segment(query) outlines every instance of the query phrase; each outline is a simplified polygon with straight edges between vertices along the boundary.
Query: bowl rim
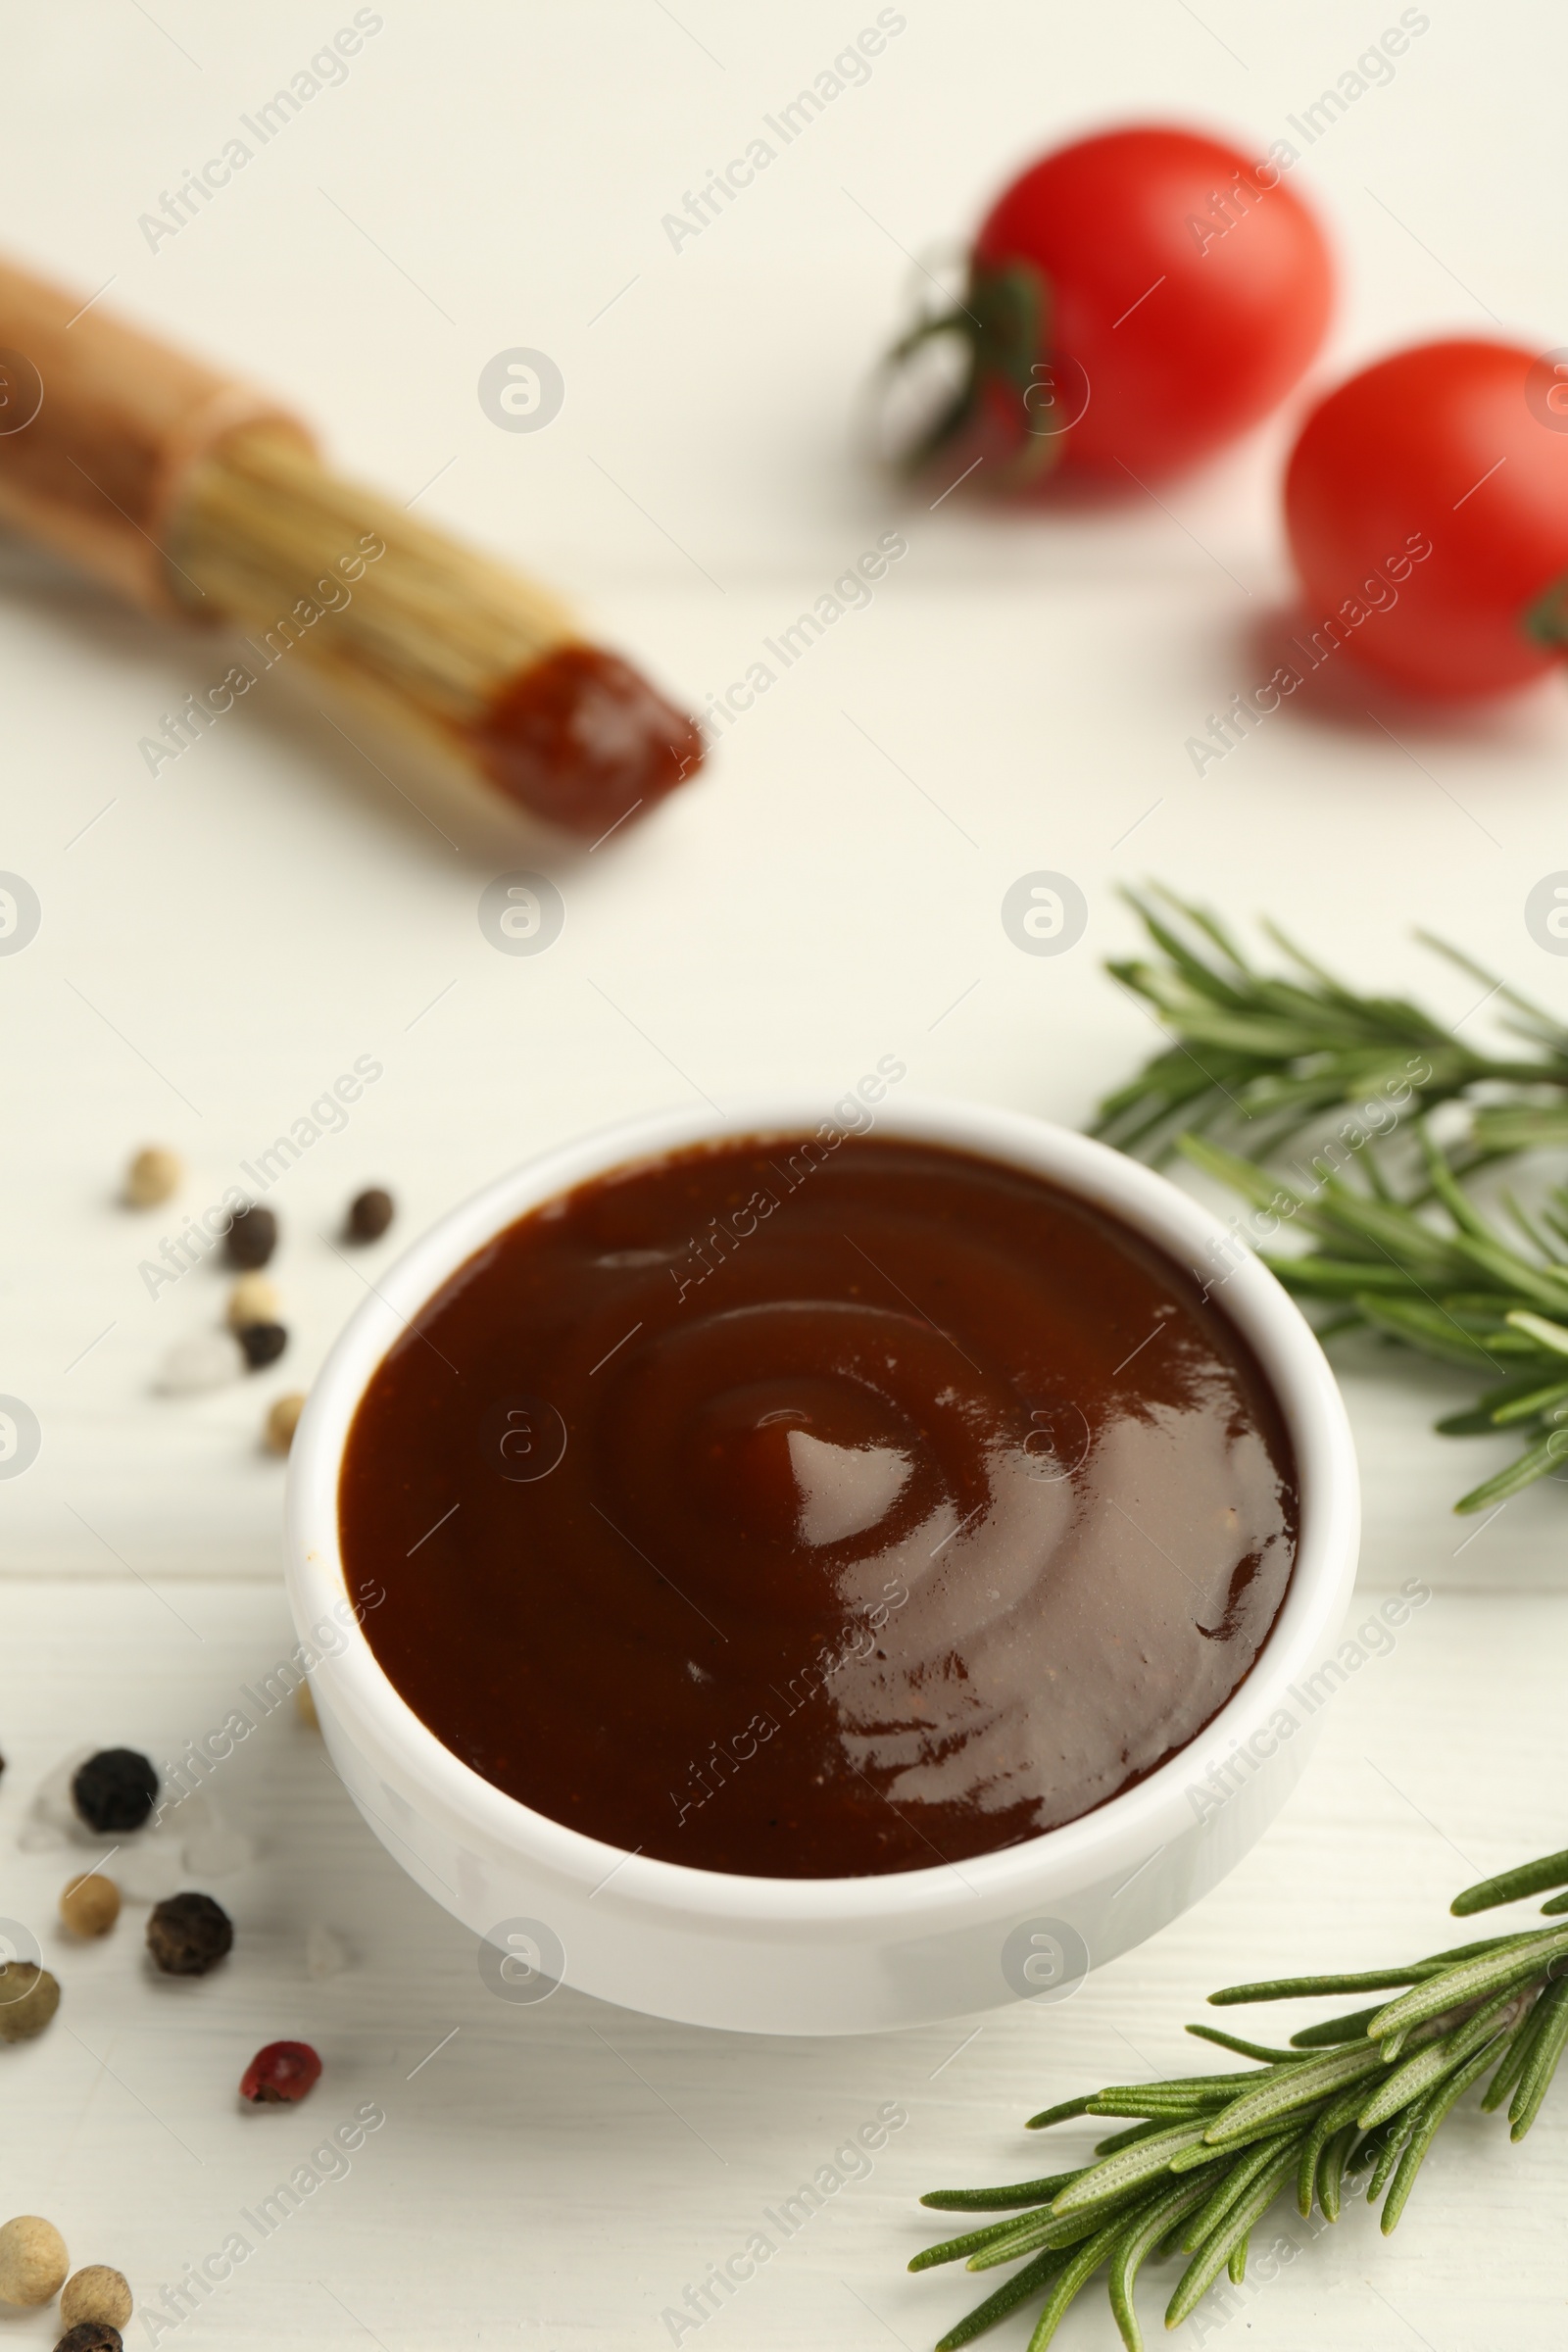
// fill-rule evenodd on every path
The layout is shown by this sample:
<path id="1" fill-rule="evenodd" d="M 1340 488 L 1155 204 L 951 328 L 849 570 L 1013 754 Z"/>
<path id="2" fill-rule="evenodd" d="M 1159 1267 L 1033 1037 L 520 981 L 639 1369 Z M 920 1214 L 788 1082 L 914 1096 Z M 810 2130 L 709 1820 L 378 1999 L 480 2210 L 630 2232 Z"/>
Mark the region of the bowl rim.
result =
<path id="1" fill-rule="evenodd" d="M 882 1100 L 858 1129 L 838 1122 L 838 1135 L 875 1133 L 960 1150 L 1040 1175 L 1124 1222 L 1200 1278 L 1220 1266 L 1221 1308 L 1250 1344 L 1281 1408 L 1296 1453 L 1300 1520 L 1296 1562 L 1276 1621 L 1245 1681 L 1204 1728 L 1145 1779 L 1079 1818 L 994 1852 L 909 1871 L 832 1878 L 782 1878 L 716 1872 L 626 1850 L 558 1822 L 501 1790 L 445 1746 L 390 1682 L 357 1620 L 311 1671 L 324 1679 L 328 1706 L 369 1726 L 379 1748 L 475 1833 L 586 1898 L 604 1888 L 607 1908 L 761 1927 L 959 1926 L 980 1895 L 987 1914 L 1101 1881 L 1131 1860 L 1141 1865 L 1196 1823 L 1189 1795 L 1200 1758 L 1236 1750 L 1286 1704 L 1291 1686 L 1323 1664 L 1353 1589 L 1359 1520 L 1358 1469 L 1345 1402 L 1314 1333 L 1283 1286 L 1218 1217 L 1156 1171 L 1089 1137 L 1021 1111 L 936 1096 Z M 826 1133 L 836 1124 L 821 1096 L 783 1091 L 717 1105 L 683 1106 L 612 1122 L 535 1154 L 445 1212 L 380 1274 L 336 1340 L 312 1389 L 293 1440 L 288 1466 L 286 1590 L 301 1643 L 349 1596 L 337 1536 L 338 1474 L 349 1427 L 370 1376 L 420 1306 L 497 1233 L 543 1202 L 602 1174 L 708 1143 Z"/>

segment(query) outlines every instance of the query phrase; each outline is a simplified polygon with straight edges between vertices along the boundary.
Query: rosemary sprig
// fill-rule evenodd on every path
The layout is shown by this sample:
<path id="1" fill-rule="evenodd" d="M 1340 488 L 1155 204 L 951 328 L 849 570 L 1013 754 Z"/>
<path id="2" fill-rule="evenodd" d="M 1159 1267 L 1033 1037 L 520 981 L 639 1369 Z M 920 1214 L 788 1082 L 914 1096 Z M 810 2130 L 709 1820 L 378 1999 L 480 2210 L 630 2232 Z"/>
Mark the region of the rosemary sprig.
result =
<path id="1" fill-rule="evenodd" d="M 1487 1510 L 1568 1461 L 1568 1186 L 1551 1190 L 1534 1215 L 1504 1195 L 1512 1234 L 1480 1210 L 1463 1186 L 1479 1168 L 1522 1151 L 1568 1143 L 1568 1029 L 1455 951 L 1438 946 L 1508 1008 L 1502 1026 L 1534 1048 L 1530 1057 L 1494 1057 L 1457 1044 L 1452 1033 L 1406 1000 L 1357 996 L 1273 931 L 1294 968 L 1284 976 L 1261 974 L 1208 913 L 1159 894 L 1136 905 L 1161 959 L 1111 964 L 1112 974 L 1147 1000 L 1178 1041 L 1102 1105 L 1097 1132 L 1122 1147 L 1161 1158 L 1176 1150 L 1252 1203 L 1254 1242 L 1291 1227 L 1315 1243 L 1302 1253 L 1260 1252 L 1287 1288 L 1331 1309 L 1320 1336 L 1357 1327 L 1490 1377 L 1474 1404 L 1438 1422 L 1446 1436 L 1515 1433 L 1524 1441 L 1515 1460 L 1460 1497 L 1459 1512 Z M 1461 1156 L 1445 1155 L 1416 1122 L 1421 1181 L 1402 1198 L 1386 1175 L 1378 1135 L 1459 1097 L 1469 1108 L 1469 1140 Z M 1263 1164 L 1304 1128 L 1348 1104 L 1356 1109 L 1287 1182 Z M 1223 1138 L 1250 1143 L 1248 1157 L 1229 1148 Z"/>
<path id="2" fill-rule="evenodd" d="M 1463 1495 L 1454 1507 L 1462 1514 L 1487 1509 L 1568 1460 L 1568 1186 L 1554 1189 L 1533 1218 L 1510 1200 L 1507 1208 L 1530 1245 L 1523 1250 L 1467 1196 L 1446 1156 L 1424 1136 L 1419 1139 L 1425 1178 L 1419 1208 L 1395 1197 L 1385 1182 L 1353 1183 L 1342 1174 L 1321 1174 L 1309 1192 L 1200 1137 L 1182 1138 L 1183 1154 L 1250 1201 L 1277 1232 L 1286 1222 L 1313 1237 L 1316 1247 L 1297 1253 L 1259 1252 L 1287 1289 L 1335 1309 L 1324 1335 L 1358 1325 L 1430 1355 L 1492 1376 L 1473 1405 L 1438 1422 L 1440 1432 L 1455 1436 L 1519 1432 L 1525 1446 L 1513 1462 Z"/>
<path id="3" fill-rule="evenodd" d="M 1531 1047 L 1527 1054 L 1488 1054 L 1458 1041 L 1453 1029 L 1407 1000 L 1356 994 L 1268 924 L 1268 934 L 1288 960 L 1284 973 L 1260 972 L 1216 918 L 1161 890 L 1145 899 L 1128 893 L 1159 956 L 1109 962 L 1111 976 L 1146 1003 L 1174 1042 L 1102 1103 L 1094 1132 L 1121 1149 L 1156 1159 L 1167 1156 L 1181 1132 L 1213 1134 L 1261 1160 L 1329 1111 L 1389 1096 L 1430 1107 L 1494 1084 L 1513 1089 L 1517 1100 L 1477 1109 L 1475 1143 L 1487 1155 L 1568 1142 L 1568 1029 L 1459 953 L 1423 935 L 1424 943 L 1478 979 L 1504 1012 L 1502 1028 Z"/>
<path id="4" fill-rule="evenodd" d="M 1568 1924 L 1496 1936 L 1378 1971 L 1270 1981 L 1225 1988 L 1208 1996 L 1214 2006 L 1379 1990 L 1394 1997 L 1296 2033 L 1286 2050 L 1259 2049 L 1204 2024 L 1188 2032 L 1257 2058 L 1252 2070 L 1104 2088 L 1064 2102 L 1029 2119 L 1033 2130 L 1080 2117 L 1135 2116 L 1144 2120 L 1099 2143 L 1093 2163 L 1011 2186 L 931 2191 L 921 2203 L 939 2209 L 1009 2215 L 926 2249 L 907 2266 L 913 2272 L 959 2260 L 978 2273 L 1027 2258 L 1022 2269 L 941 2338 L 936 2352 L 954 2352 L 1044 2290 L 1028 2352 L 1044 2352 L 1071 2302 L 1098 2271 L 1105 2270 L 1112 2315 L 1126 2352 L 1143 2352 L 1133 2288 L 1142 2264 L 1183 2252 L 1189 2257 L 1164 2313 L 1167 2328 L 1182 2323 L 1223 2272 L 1242 2282 L 1251 2230 L 1280 2194 L 1293 2189 L 1298 2213 L 1338 2221 L 1346 2184 L 1369 2176 L 1368 2201 L 1382 2198 L 1381 2230 L 1396 2228 L 1438 2130 L 1464 2093 L 1491 2070 L 1483 2110 L 1507 2104 L 1515 2142 L 1532 2127 L 1568 2041 Z M 1461 1917 L 1568 1884 L 1568 1852 L 1561 1852 L 1462 1891 L 1450 1908 Z M 1546 1915 L 1568 1910 L 1568 1894 L 1544 1904 Z"/>

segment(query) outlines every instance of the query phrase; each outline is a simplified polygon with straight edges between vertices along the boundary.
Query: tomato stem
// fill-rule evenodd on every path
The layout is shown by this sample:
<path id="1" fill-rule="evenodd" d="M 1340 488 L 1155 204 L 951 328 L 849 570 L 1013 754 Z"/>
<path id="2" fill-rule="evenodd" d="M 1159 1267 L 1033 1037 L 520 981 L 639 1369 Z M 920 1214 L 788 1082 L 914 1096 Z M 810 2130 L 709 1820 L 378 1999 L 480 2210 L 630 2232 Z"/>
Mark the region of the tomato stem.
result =
<path id="1" fill-rule="evenodd" d="M 1038 390 L 1037 366 L 1047 354 L 1051 302 L 1049 280 L 1032 265 L 1016 262 L 995 269 L 972 264 L 964 297 L 952 308 L 919 319 L 889 353 L 889 367 L 900 367 L 936 335 L 955 334 L 967 346 L 964 381 L 952 401 L 904 457 L 906 471 L 916 474 L 980 416 L 988 390 L 999 390 L 1008 407 L 1015 401 L 1021 413 L 1020 446 L 1004 473 L 1008 487 L 1040 476 L 1059 462 L 1064 435 L 1045 424 L 1028 396 Z"/>
<path id="2" fill-rule="evenodd" d="M 1556 581 L 1526 610 L 1522 623 L 1525 634 L 1535 642 L 1556 650 L 1568 651 L 1568 576 Z"/>

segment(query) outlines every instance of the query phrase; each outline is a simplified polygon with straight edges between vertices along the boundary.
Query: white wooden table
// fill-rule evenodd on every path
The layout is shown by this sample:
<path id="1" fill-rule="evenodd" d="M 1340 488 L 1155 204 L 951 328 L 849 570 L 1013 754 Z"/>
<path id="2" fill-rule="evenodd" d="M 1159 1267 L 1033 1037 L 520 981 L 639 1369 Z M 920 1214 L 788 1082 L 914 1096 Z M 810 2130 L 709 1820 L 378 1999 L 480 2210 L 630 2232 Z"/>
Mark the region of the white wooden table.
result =
<path id="1" fill-rule="evenodd" d="M 1362 1965 L 1440 1941 L 1455 1886 L 1564 1838 L 1565 1495 L 1541 1488 L 1477 1534 L 1446 1507 L 1489 1457 L 1429 1435 L 1449 1384 L 1347 1373 L 1367 1480 L 1366 1599 L 1420 1575 L 1436 1597 L 1339 1699 L 1311 1773 L 1269 1840 L 1206 1904 L 1057 2007 L 848 2044 L 743 2041 L 648 2021 L 570 1994 L 518 2010 L 484 1991 L 469 1937 L 420 1896 L 357 1820 L 311 1732 L 282 1712 L 225 1769 L 225 1810 L 258 1843 L 253 1864 L 215 1886 L 238 1922 L 233 1961 L 194 1986 L 145 1973 L 137 1910 L 103 1947 L 63 1950 L 48 1922 L 74 1855 L 20 1842 L 36 1784 L 76 1746 L 122 1740 L 172 1756 L 279 1651 L 278 1465 L 255 1446 L 264 1402 L 308 1379 L 362 1280 L 323 1239 L 362 1183 L 395 1189 L 401 1235 L 519 1155 L 614 1114 L 778 1081 L 837 1092 L 890 1051 L 918 1084 L 1076 1120 L 1154 1041 L 1099 967 L 1133 937 L 1114 887 L 1150 873 L 1238 914 L 1264 907 L 1365 981 L 1423 987 L 1458 1020 L 1476 996 L 1408 944 L 1424 923 L 1560 1004 L 1567 976 L 1524 932 L 1526 891 L 1560 864 L 1568 702 L 1557 687 L 1451 726 L 1291 714 L 1198 782 L 1183 742 L 1250 676 L 1250 632 L 1285 591 L 1272 493 L 1285 422 L 1166 501 L 1065 521 L 909 499 L 877 483 L 854 446 L 855 396 L 905 302 L 911 252 L 961 228 L 1011 162 L 1085 121 L 1156 112 L 1232 124 L 1262 146 L 1382 29 L 1340 0 L 1286 24 L 1238 0 L 1143 0 L 1111 13 L 915 6 L 875 66 L 728 214 L 674 251 L 661 220 L 872 18 L 810 0 L 763 21 L 719 1 L 386 9 L 339 86 L 323 88 L 196 219 L 151 248 L 137 221 L 350 21 L 288 0 L 246 22 L 193 0 L 97 1 L 12 32 L 0 146 L 7 235 L 21 253 L 297 395 L 361 470 L 536 565 L 700 703 L 890 526 L 908 557 L 728 735 L 702 785 L 590 857 L 549 844 L 375 745 L 379 772 L 281 680 L 153 779 L 136 744 L 212 668 L 212 648 L 132 620 L 18 550 L 0 556 L 0 667 L 6 721 L 0 858 L 43 902 L 39 937 L 0 968 L 6 1061 L 0 1385 L 39 1415 L 40 1458 L 0 1490 L 0 1911 L 38 1925 L 67 2002 L 43 2040 L 1 2053 L 0 2209 L 50 2215 L 78 2259 L 123 2266 L 146 2309 L 363 2103 L 387 2120 L 174 2334 L 191 2345 L 651 2347 L 671 2340 L 662 2316 L 887 2101 L 908 2122 L 701 2330 L 705 2348 L 928 2343 L 967 2302 L 953 2275 L 908 2279 L 921 2188 L 1041 2169 L 1021 2118 L 1073 2088 L 1196 2058 L 1179 2032 L 1212 1984 L 1295 1967 Z M 1404 335 L 1453 328 L 1563 341 L 1555 164 L 1565 31 L 1544 8 L 1497 22 L 1445 13 L 1299 167 L 1349 258 L 1333 368 Z M 1277 2352 L 1489 2352 L 1561 2338 L 1562 2108 L 1519 2150 L 1472 2115 L 1450 2125 L 1391 2245 L 1364 2210 L 1184 2333 Z M 150 1395 L 157 1357 L 220 1305 L 210 1269 L 149 1298 L 136 1268 L 174 1220 L 113 1203 L 127 1150 L 160 1139 L 186 1155 L 193 1210 L 364 1054 L 385 1076 L 277 1189 L 291 1353 L 245 1387 L 193 1402 Z M 558 881 L 568 921 L 546 956 L 498 956 L 474 914 L 493 874 L 532 863 Z M 1039 867 L 1068 871 L 1089 897 L 1088 935 L 1059 959 L 1018 955 L 998 920 L 1006 886 Z M 521 345 L 557 359 L 567 398 L 546 431 L 499 433 L 475 396 L 485 362 Z M 239 2113 L 239 2066 L 274 2035 L 316 2041 L 328 2071 L 305 2110 Z M 312 1924 L 334 1929 L 352 1965 L 326 1980 L 306 1971 Z M 1090 2296 L 1058 2340 L 1103 2345 L 1110 2324 Z M 4 2321 L 7 2343 L 53 2342 L 37 2314 Z"/>

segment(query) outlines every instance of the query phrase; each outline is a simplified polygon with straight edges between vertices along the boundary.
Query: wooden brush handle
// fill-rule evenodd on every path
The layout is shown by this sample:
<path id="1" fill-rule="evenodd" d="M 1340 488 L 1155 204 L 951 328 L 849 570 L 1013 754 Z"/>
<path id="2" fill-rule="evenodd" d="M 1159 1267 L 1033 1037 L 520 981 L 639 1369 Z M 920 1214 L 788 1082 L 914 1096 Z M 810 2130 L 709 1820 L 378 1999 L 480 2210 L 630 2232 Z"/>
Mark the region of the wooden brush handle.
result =
<path id="1" fill-rule="evenodd" d="M 145 609 L 166 613 L 201 608 L 201 598 L 183 593 L 166 554 L 170 514 L 194 465 L 236 431 L 264 425 L 308 450 L 312 436 L 270 395 L 185 357 L 41 278 L 0 261 L 0 519 L 56 551 Z"/>

